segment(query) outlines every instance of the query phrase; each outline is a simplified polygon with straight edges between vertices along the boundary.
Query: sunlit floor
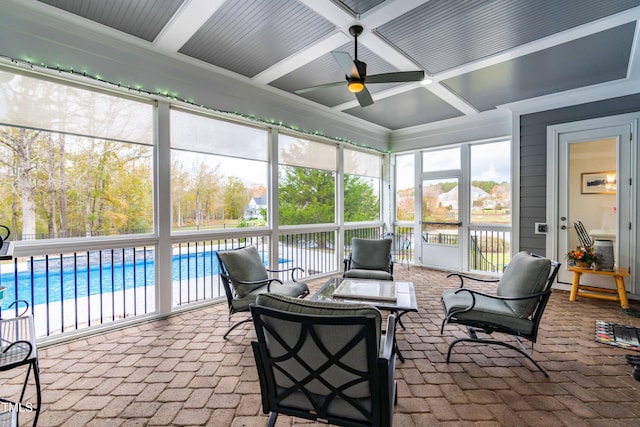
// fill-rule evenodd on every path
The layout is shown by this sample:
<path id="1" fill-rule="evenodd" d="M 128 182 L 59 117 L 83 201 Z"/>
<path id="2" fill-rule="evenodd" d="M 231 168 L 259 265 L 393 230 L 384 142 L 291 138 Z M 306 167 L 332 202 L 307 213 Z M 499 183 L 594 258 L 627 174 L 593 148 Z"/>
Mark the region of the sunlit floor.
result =
<path id="1" fill-rule="evenodd" d="M 594 342 L 594 323 L 598 319 L 640 327 L 640 318 L 624 316 L 617 303 L 582 298 L 570 303 L 567 292 L 555 291 L 543 317 L 534 356 L 551 376 L 545 377 L 527 360 L 515 352 L 497 347 L 461 344 L 455 348 L 450 364 L 445 361 L 448 343 L 464 334 L 462 327 L 451 325 L 440 335 L 442 315 L 439 297 L 443 289 L 457 286 L 442 272 L 396 265 L 396 280 L 409 280 L 415 283 L 420 311 L 403 317 L 404 329 L 398 329 L 399 346 L 407 361 L 397 364 L 398 400 L 394 416 L 394 426 L 463 425 L 527 425 L 544 426 L 567 425 L 640 425 L 640 383 L 631 377 L 631 367 L 625 363 L 625 355 L 640 353 Z M 250 322 L 235 330 L 226 341 L 221 337 L 229 326 L 226 305 L 222 304 L 170 317 L 166 319 L 40 349 L 43 405 L 38 426 L 97 425 L 103 426 L 166 425 L 262 426 L 268 421 L 261 409 L 260 391 L 250 345 L 255 336 Z M 2 395 L 19 395 L 22 378 L 15 371 L 0 373 Z M 307 422 L 281 416 L 276 425 L 291 426 Z M 20 419 L 21 425 L 27 425 L 33 415 L 25 412 Z M 325 280 L 317 280 L 309 286 L 315 291 Z M 638 301 L 632 301 L 632 307 L 638 308 Z"/>

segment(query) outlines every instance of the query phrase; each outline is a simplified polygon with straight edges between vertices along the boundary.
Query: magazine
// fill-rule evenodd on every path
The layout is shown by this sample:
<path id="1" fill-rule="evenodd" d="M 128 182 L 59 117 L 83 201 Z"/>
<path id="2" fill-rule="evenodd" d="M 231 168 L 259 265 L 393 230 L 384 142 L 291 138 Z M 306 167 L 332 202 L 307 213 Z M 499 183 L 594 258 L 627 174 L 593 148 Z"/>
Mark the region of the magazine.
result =
<path id="1" fill-rule="evenodd" d="M 334 298 L 360 299 L 390 302 L 394 302 L 397 300 L 396 287 L 396 283 L 392 281 L 383 281 L 360 279 L 344 279 L 333 294 Z"/>
<path id="2" fill-rule="evenodd" d="M 614 325 L 614 331 L 615 341 L 618 342 L 629 345 L 638 346 L 640 345 L 640 337 L 637 328 L 632 327 L 628 327 L 620 325 Z"/>

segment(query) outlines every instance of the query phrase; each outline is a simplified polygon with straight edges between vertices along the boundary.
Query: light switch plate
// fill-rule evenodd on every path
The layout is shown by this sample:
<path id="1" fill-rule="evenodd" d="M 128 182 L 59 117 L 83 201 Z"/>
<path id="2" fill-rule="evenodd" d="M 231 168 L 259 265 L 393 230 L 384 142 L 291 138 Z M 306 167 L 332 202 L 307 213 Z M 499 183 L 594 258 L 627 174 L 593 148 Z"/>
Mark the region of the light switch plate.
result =
<path id="1" fill-rule="evenodd" d="M 534 230 L 535 234 L 547 234 L 548 230 L 548 226 L 547 223 L 535 223 L 535 228 Z"/>

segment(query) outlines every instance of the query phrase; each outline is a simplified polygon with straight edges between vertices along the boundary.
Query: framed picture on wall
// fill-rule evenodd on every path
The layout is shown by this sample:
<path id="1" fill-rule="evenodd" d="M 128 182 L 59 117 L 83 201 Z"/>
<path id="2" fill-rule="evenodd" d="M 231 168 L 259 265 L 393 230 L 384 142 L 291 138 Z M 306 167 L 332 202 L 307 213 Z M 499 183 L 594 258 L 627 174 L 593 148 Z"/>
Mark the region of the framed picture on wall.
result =
<path id="1" fill-rule="evenodd" d="M 608 171 L 604 172 L 581 173 L 581 194 L 616 194 L 616 171 Z"/>

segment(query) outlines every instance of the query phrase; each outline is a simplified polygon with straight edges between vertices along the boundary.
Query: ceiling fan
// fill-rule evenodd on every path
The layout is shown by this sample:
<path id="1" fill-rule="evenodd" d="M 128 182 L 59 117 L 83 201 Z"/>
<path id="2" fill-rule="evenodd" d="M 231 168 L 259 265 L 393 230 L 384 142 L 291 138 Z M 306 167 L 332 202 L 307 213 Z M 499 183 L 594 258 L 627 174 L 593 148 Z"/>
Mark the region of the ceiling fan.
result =
<path id="1" fill-rule="evenodd" d="M 424 79 L 424 71 L 393 72 L 366 76 L 366 63 L 358 60 L 357 40 L 363 31 L 363 27 L 359 25 L 354 25 L 350 27 L 349 32 L 355 38 L 354 61 L 347 52 L 333 51 L 331 53 L 337 63 L 344 72 L 346 77 L 348 91 L 354 92 L 360 106 L 364 107 L 373 104 L 373 100 L 364 83 L 391 83 L 421 81 Z M 338 86 L 344 84 L 344 81 L 319 85 L 294 91 L 296 94 L 300 94 L 321 89 Z"/>

